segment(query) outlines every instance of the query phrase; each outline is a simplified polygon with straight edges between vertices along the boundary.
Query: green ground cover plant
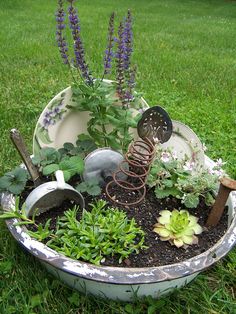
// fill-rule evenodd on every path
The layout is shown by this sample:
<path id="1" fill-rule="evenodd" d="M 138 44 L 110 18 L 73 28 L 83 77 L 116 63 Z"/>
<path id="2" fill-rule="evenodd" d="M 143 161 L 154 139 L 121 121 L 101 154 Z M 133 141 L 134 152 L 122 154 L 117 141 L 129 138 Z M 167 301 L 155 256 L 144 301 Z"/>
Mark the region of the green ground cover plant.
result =
<path id="1" fill-rule="evenodd" d="M 214 193 L 216 193 L 219 176 L 223 175 L 223 171 L 220 167 L 222 163 L 216 162 L 215 166 L 210 172 L 206 170 L 198 169 L 198 171 L 193 171 L 194 162 L 190 159 L 185 159 L 179 160 L 171 153 L 167 151 L 159 149 L 157 152 L 157 157 L 152 164 L 149 172 L 147 183 L 150 188 L 155 187 L 155 194 L 157 198 L 163 198 L 171 196 L 181 199 L 181 202 L 188 208 L 196 208 L 198 205 L 201 197 L 205 199 L 206 204 L 211 205 L 214 203 Z"/>
<path id="2" fill-rule="evenodd" d="M 27 233 L 33 238 L 44 243 L 49 247 L 64 255 L 73 259 L 77 259 L 98 265 L 105 261 L 107 256 L 119 255 L 119 264 L 133 253 L 138 253 L 141 249 L 145 249 L 144 240 L 145 233 L 136 223 L 134 218 L 129 219 L 124 211 L 121 211 L 117 208 L 108 206 L 107 202 L 101 199 L 93 202 L 89 204 L 90 210 L 82 209 L 76 206 L 65 211 L 63 215 L 57 219 L 55 231 L 50 230 L 50 218 L 43 224 L 37 224 L 35 220 L 35 213 L 31 219 L 27 217 L 24 204 L 21 209 L 19 206 L 19 198 L 17 198 L 15 208 L 10 212 L 6 212 L 0 215 L 0 219 L 17 218 L 21 220 L 15 225 L 34 225 L 34 230 L 27 230 Z M 81 218 L 78 220 L 78 214 L 81 214 Z"/>
<path id="3" fill-rule="evenodd" d="M 105 256 L 118 254 L 120 262 L 134 252 L 139 252 L 140 248 L 144 248 L 144 232 L 137 225 L 134 219 L 129 220 L 124 212 L 118 210 L 117 208 L 107 207 L 106 201 L 102 200 L 99 200 L 90 204 L 91 208 L 91 212 L 84 210 L 80 221 L 76 219 L 78 208 L 74 208 L 65 212 L 64 216 L 60 218 L 57 224 L 57 229 L 54 236 L 48 241 L 47 245 L 57 251 L 75 259 L 81 259 L 92 263 L 98 265 L 107 258 Z M 136 244 L 137 237 L 139 239 Z"/>
<path id="4" fill-rule="evenodd" d="M 236 135 L 235 131 L 236 117 L 235 97 L 236 87 L 235 41 L 236 29 L 235 13 L 236 5 L 233 1 L 192 1 L 162 0 L 139 1 L 130 0 L 112 1 L 97 0 L 92 2 L 80 1 L 80 14 L 84 33 L 89 40 L 85 41 L 86 50 L 93 55 L 92 65 L 95 75 L 99 75 L 106 41 L 106 23 L 98 23 L 101 19 L 105 21 L 114 9 L 121 19 L 130 7 L 134 17 L 134 43 L 135 49 L 133 61 L 138 64 L 137 77 L 137 90 L 142 90 L 145 98 L 150 105 L 158 103 L 168 110 L 172 119 L 179 120 L 191 126 L 208 148 L 207 155 L 214 159 L 221 158 L 227 162 L 225 168 L 232 178 L 236 178 Z M 11 237 L 3 222 L 0 222 L 0 313 L 165 313 L 200 313 L 204 311 L 211 314 L 226 313 L 235 314 L 236 258 L 235 250 L 208 272 L 200 275 L 193 283 L 169 296 L 156 300 L 149 298 L 129 304 L 103 301 L 92 297 L 89 298 L 71 290 L 52 277 L 30 256 L 21 250 Z M 55 1 L 37 0 L 10 0 L 0 2 L 1 29 L 0 34 L 1 45 L 0 124 L 1 137 L 0 176 L 14 168 L 21 162 L 9 140 L 9 130 L 13 127 L 20 129 L 29 145 L 32 141 L 32 136 L 35 124 L 42 110 L 53 96 L 70 84 L 70 77 L 60 60 L 52 31 L 54 24 Z"/>

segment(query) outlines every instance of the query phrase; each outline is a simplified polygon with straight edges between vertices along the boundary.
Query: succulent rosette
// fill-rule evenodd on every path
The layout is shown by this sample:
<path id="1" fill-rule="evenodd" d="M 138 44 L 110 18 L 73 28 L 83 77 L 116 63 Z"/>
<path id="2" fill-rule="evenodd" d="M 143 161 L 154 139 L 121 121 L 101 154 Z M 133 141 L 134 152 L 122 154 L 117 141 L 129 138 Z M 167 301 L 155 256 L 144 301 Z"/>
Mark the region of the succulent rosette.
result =
<path id="1" fill-rule="evenodd" d="M 186 248 L 188 245 L 197 244 L 199 239 L 195 235 L 201 234 L 203 230 L 201 226 L 198 223 L 198 219 L 194 216 L 189 214 L 188 210 L 173 210 L 172 212 L 168 210 L 162 210 L 160 213 L 160 217 L 156 220 L 159 222 L 155 224 L 153 231 L 157 233 L 160 237 L 160 240 L 165 241 L 169 241 L 173 245 L 177 247 L 182 247 Z"/>

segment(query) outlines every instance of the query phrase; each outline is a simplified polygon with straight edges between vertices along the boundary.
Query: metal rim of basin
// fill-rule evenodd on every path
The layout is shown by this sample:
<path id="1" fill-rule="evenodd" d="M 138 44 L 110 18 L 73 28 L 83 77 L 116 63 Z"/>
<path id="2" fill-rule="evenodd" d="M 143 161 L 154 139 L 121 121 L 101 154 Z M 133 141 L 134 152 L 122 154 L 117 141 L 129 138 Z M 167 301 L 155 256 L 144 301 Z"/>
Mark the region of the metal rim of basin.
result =
<path id="1" fill-rule="evenodd" d="M 40 242 L 30 237 L 26 232 L 26 228 L 23 226 L 14 226 L 18 219 L 10 219 L 6 221 L 7 226 L 14 238 L 28 251 L 42 262 L 47 263 L 56 268 L 79 277 L 94 281 L 112 284 L 118 284 L 122 285 L 129 284 L 148 284 L 173 280 L 179 278 L 188 276 L 205 270 L 223 257 L 233 248 L 236 243 L 236 193 L 232 192 L 230 195 L 229 201 L 233 214 L 233 218 L 229 227 L 223 237 L 212 247 L 203 253 L 182 262 L 156 267 L 131 268 L 103 266 L 98 266 L 85 262 L 74 260 L 56 252 Z M 2 198 L 2 207 L 5 209 L 9 208 L 14 202 L 14 198 L 12 194 L 3 193 Z M 206 159 L 208 165 L 214 163 L 208 158 Z"/>

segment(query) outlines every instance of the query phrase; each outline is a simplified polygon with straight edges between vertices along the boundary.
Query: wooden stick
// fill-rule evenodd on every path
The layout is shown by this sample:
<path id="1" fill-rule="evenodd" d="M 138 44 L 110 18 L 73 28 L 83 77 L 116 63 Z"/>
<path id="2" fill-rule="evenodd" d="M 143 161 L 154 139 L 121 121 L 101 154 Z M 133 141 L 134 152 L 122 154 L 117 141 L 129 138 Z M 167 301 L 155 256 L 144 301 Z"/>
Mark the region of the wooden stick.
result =
<path id="1" fill-rule="evenodd" d="M 210 213 L 207 220 L 206 226 L 208 227 L 212 226 L 216 226 L 220 220 L 223 214 L 224 209 L 230 192 L 236 190 L 236 180 L 235 180 L 225 177 L 220 180 L 220 184 L 219 191 L 214 204 Z"/>

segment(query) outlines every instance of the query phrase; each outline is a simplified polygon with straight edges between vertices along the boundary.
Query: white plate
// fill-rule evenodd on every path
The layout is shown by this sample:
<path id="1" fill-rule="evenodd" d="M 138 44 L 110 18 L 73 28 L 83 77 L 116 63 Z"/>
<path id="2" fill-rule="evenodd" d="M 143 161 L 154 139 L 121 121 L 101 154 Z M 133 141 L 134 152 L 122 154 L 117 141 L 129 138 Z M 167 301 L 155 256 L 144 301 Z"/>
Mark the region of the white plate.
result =
<path id="1" fill-rule="evenodd" d="M 173 132 L 170 139 L 166 143 L 160 144 L 162 148 L 166 149 L 170 149 L 172 151 L 176 152 L 177 158 L 181 160 L 185 158 L 192 159 L 195 164 L 196 168 L 203 167 L 205 162 L 204 157 L 204 153 L 203 146 L 197 135 L 195 134 L 193 130 L 184 124 L 178 121 L 172 120 L 173 126 Z"/>
<path id="2" fill-rule="evenodd" d="M 87 129 L 87 123 L 89 120 L 89 111 L 82 111 L 78 112 L 67 108 L 66 106 L 72 102 L 72 92 L 71 87 L 68 87 L 53 98 L 45 108 L 41 114 L 36 124 L 33 137 L 33 154 L 36 154 L 39 149 L 45 147 L 52 147 L 58 149 L 62 147 L 65 142 L 75 143 L 79 134 L 88 134 Z M 142 97 L 140 100 L 144 108 L 147 108 L 148 106 L 145 100 Z M 135 138 L 137 138 L 137 134 L 136 129 L 132 129 Z M 138 112 L 135 110 L 136 114 Z"/>

